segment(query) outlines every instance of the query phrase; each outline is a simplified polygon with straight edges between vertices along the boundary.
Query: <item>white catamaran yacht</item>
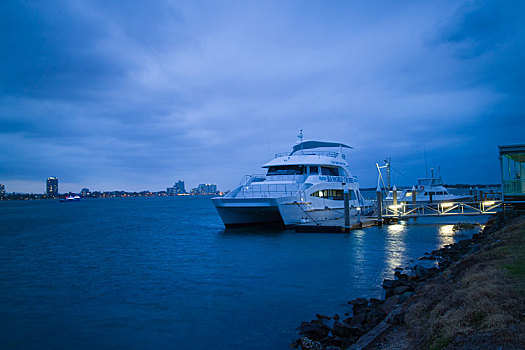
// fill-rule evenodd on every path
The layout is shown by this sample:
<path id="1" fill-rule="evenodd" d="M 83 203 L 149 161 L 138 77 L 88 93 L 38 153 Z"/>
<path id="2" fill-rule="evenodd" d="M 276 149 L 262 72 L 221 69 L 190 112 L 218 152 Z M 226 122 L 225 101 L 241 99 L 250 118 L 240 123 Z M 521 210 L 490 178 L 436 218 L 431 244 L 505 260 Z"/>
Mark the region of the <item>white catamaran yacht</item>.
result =
<path id="1" fill-rule="evenodd" d="M 316 141 L 302 141 L 302 133 L 299 137 L 301 141 L 294 145 L 291 153 L 277 154 L 274 159 L 262 166 L 267 170 L 266 175 L 258 175 L 246 176 L 241 185 L 222 197 L 217 197 L 212 199 L 226 227 L 230 227 L 260 224 L 292 225 L 304 222 L 331 219 L 343 216 L 343 191 L 347 187 L 350 197 L 349 206 L 353 207 L 352 214 L 356 214 L 358 208 L 363 208 L 369 204 L 361 195 L 356 177 L 352 176 L 345 156 L 342 152 L 343 148 L 352 148 L 344 144 L 339 143 Z"/>

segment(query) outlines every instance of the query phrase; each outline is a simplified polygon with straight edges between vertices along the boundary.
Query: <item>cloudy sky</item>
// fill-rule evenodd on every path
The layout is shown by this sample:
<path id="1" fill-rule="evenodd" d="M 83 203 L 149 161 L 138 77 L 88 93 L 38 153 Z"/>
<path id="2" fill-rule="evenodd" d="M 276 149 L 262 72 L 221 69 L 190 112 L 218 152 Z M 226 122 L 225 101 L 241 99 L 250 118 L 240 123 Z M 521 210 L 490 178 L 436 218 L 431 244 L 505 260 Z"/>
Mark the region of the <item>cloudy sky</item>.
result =
<path id="1" fill-rule="evenodd" d="M 375 163 L 391 156 L 396 184 L 411 184 L 425 173 L 425 150 L 428 166 L 439 167 L 446 183 L 499 183 L 497 144 L 525 143 L 525 1 L 329 1 L 323 0 L 281 1 L 85 1 L 67 0 L 17 1 L 5 0 L 0 9 L 0 180 L 9 192 L 44 192 L 44 180 L 53 174 L 60 178 L 60 191 L 101 190 L 161 190 L 184 178 L 188 188 L 211 181 L 224 190 L 234 187 L 246 173 L 261 173 L 259 167 L 277 152 L 290 150 L 300 129 L 304 129 L 305 138 L 343 142 L 355 147 L 349 153 L 354 175 L 358 176 L 362 186 L 374 186 L 377 180 Z"/>

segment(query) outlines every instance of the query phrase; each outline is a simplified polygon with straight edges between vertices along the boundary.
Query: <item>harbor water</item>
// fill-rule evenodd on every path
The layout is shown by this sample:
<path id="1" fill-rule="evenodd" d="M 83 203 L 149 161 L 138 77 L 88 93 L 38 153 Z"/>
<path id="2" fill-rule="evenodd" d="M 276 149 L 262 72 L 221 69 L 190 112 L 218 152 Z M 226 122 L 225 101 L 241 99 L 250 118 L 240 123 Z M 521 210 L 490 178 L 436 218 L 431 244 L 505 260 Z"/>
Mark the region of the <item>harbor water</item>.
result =
<path id="1" fill-rule="evenodd" d="M 425 253 L 470 236 L 477 231 L 455 233 L 451 226 L 459 221 L 485 223 L 487 217 L 469 217 L 429 218 L 355 231 L 348 234 L 297 233 L 292 230 L 237 229 L 226 231 L 209 197 L 179 197 L 89 199 L 68 203 L 49 200 L 0 202 L 0 344 L 1 348 L 33 349 L 38 348 L 69 349 L 99 348 L 148 349 L 286 349 L 297 336 L 296 327 L 303 321 L 313 319 L 316 313 L 342 315 L 349 310 L 346 301 L 358 297 L 382 297 L 382 279 L 393 277 L 393 268 L 413 265 Z"/>

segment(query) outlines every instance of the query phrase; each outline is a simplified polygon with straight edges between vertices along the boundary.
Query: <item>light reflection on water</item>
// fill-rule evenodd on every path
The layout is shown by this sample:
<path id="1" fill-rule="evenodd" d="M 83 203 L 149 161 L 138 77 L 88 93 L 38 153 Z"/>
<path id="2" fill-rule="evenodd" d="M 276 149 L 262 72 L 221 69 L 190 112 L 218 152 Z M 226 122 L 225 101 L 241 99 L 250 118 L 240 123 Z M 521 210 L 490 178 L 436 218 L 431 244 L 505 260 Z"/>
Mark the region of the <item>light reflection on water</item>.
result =
<path id="1" fill-rule="evenodd" d="M 404 263 L 406 263 L 407 256 L 406 239 L 407 227 L 406 222 L 400 222 L 400 223 L 388 225 L 387 228 L 387 236 L 385 242 L 385 269 L 382 274 L 391 273 L 396 267 L 400 267 Z"/>
<path id="2" fill-rule="evenodd" d="M 443 225 L 439 227 L 438 234 L 437 238 L 438 236 L 439 243 L 437 247 L 437 248 L 454 243 L 455 239 L 455 232 L 453 229 L 454 225 L 447 224 L 449 225 Z"/>
<path id="3" fill-rule="evenodd" d="M 366 260 L 365 249 L 365 230 L 358 230 L 353 232 L 354 242 L 354 270 L 356 274 L 361 275 L 365 272 L 364 264 Z"/>

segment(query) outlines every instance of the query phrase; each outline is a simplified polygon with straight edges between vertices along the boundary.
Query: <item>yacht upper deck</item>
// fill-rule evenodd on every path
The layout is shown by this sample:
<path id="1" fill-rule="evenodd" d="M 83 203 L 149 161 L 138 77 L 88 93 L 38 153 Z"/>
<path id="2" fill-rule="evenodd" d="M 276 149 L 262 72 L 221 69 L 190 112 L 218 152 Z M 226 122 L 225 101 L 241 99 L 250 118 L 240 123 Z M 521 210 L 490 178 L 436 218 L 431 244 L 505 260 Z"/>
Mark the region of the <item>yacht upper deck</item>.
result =
<path id="1" fill-rule="evenodd" d="M 339 156 L 339 152 L 334 152 L 318 150 L 307 150 L 309 151 L 304 151 L 300 153 L 295 153 L 283 152 L 277 153 L 275 154 L 273 159 L 284 157 L 293 156 L 291 155 L 300 156 L 298 155 L 305 156 L 322 156 L 336 158 Z M 341 154 L 341 156 L 344 160 L 346 158 L 344 154 Z"/>

